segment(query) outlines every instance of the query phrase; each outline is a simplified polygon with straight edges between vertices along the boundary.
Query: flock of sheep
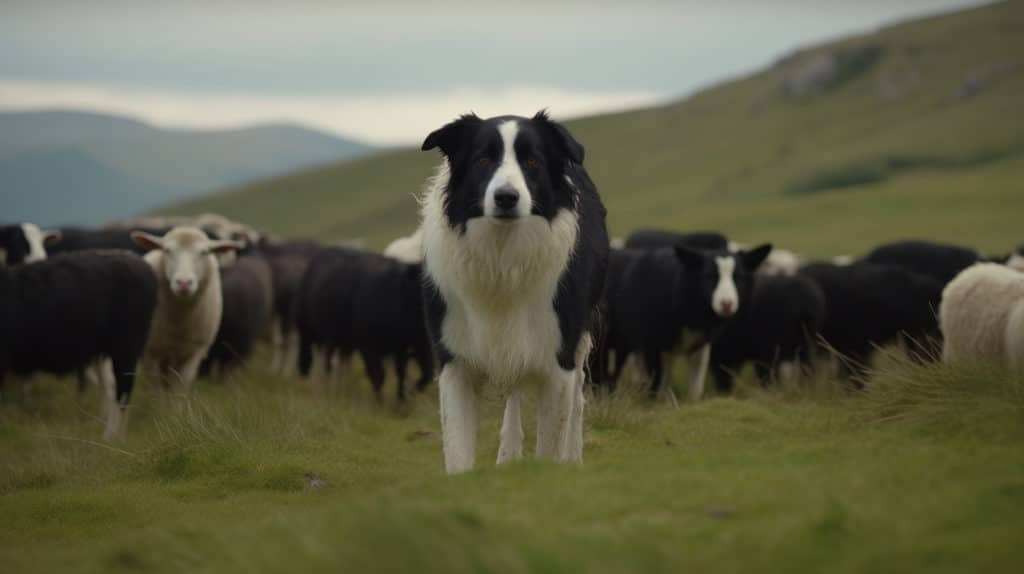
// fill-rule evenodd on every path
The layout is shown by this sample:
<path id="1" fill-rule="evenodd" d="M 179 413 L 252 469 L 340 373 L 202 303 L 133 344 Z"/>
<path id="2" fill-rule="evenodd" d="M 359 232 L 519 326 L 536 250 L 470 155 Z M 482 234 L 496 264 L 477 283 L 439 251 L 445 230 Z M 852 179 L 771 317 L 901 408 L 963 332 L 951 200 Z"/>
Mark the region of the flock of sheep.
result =
<path id="1" fill-rule="evenodd" d="M 416 389 L 425 389 L 434 378 L 434 357 L 423 322 L 421 240 L 418 233 L 394 241 L 381 255 L 356 244 L 330 245 L 308 240 L 274 238 L 216 214 L 193 217 L 152 217 L 114 223 L 98 229 L 64 228 L 44 231 L 29 223 L 0 226 L 0 371 L 0 380 L 42 372 L 76 376 L 80 386 L 97 385 L 105 398 L 105 439 L 115 438 L 124 432 L 124 413 L 139 369 L 171 390 L 186 392 L 198 376 L 220 378 L 246 361 L 261 336 L 273 341 L 275 371 L 326 376 L 344 367 L 353 354 L 359 353 L 375 392 L 380 396 L 388 361 L 395 367 L 398 398 L 404 398 L 407 362 L 416 360 L 420 375 Z M 917 360 L 991 360 L 1024 369 L 1024 245 L 1008 256 L 984 256 L 969 248 L 917 241 L 884 244 L 862 257 L 811 263 L 786 250 L 738 245 L 719 233 L 680 233 L 646 230 L 614 242 L 601 330 L 588 366 L 589 382 L 614 389 L 628 359 L 634 355 L 652 394 L 671 393 L 671 356 L 690 355 L 690 399 L 701 398 L 705 371 L 711 373 L 719 392 L 731 392 L 734 375 L 749 362 L 763 384 L 809 371 L 826 352 L 838 357 L 841 377 L 862 385 L 873 349 L 897 341 Z M 724 274 L 730 275 L 729 296 L 722 298 Z"/>

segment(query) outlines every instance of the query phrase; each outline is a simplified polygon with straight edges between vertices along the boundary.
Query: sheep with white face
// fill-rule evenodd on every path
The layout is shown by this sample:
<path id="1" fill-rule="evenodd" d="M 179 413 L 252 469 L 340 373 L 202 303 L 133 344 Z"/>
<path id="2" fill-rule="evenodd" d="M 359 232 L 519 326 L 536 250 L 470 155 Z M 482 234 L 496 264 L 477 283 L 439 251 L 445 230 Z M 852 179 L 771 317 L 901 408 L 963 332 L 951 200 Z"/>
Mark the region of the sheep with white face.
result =
<path id="1" fill-rule="evenodd" d="M 223 306 L 217 255 L 238 250 L 242 245 L 232 240 L 212 240 L 200 229 L 193 227 L 175 227 L 161 237 L 138 231 L 132 232 L 132 240 L 150 251 L 144 257 L 156 274 L 159 286 L 158 302 L 145 352 L 145 362 L 155 367 L 166 387 L 177 380 L 186 393 L 195 379 L 201 362 L 206 356 L 215 339 L 221 318 Z"/>

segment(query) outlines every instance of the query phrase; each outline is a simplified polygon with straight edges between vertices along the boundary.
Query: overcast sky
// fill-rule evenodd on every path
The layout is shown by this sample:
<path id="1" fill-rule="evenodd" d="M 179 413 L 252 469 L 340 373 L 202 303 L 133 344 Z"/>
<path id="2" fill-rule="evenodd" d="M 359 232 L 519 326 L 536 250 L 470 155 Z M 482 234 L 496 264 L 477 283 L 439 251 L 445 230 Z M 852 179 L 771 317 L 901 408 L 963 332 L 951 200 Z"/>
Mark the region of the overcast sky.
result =
<path id="1" fill-rule="evenodd" d="M 873 29 L 895 21 L 982 3 L 970 0 L 851 0 L 628 2 L 337 2 L 47 2 L 0 2 L 0 110 L 69 107 L 128 114 L 164 126 L 219 128 L 274 121 L 295 122 L 382 145 L 417 143 L 427 132 L 460 113 L 473 109 L 482 115 L 531 113 L 544 106 L 562 118 L 676 99 L 711 83 L 761 68 L 798 47 Z"/>

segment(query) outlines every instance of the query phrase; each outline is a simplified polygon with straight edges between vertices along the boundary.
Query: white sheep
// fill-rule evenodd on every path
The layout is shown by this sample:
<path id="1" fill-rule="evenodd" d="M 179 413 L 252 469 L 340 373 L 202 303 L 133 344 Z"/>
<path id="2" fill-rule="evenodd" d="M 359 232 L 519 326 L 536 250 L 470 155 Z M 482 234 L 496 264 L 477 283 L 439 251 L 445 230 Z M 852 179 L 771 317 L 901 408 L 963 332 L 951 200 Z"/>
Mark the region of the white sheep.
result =
<path id="1" fill-rule="evenodd" d="M 944 289 L 940 311 L 940 325 L 944 338 L 943 358 L 946 363 L 964 360 L 983 360 L 996 361 L 1017 369 L 1024 369 L 1024 274 L 999 264 L 981 263 L 969 267 L 956 276 Z"/>
<path id="2" fill-rule="evenodd" d="M 765 275 L 780 276 L 794 276 L 805 262 L 804 258 L 792 251 L 775 247 L 770 253 L 768 257 L 762 264 L 758 272 Z"/>
<path id="3" fill-rule="evenodd" d="M 837 266 L 850 266 L 857 260 L 856 257 L 852 255 L 845 254 L 843 255 L 834 256 L 831 260 L 831 263 Z"/>
<path id="4" fill-rule="evenodd" d="M 1006 262 L 1007 266 L 1018 271 L 1024 272 L 1024 244 L 1022 244 L 1009 256 Z"/>
<path id="5" fill-rule="evenodd" d="M 201 362 L 206 356 L 215 339 L 222 315 L 223 305 L 219 271 L 216 255 L 237 250 L 242 246 L 233 240 L 211 240 L 201 229 L 194 227 L 175 227 L 161 237 L 138 231 L 132 232 L 132 240 L 150 250 L 144 257 L 158 277 L 158 302 L 144 356 L 145 363 L 155 366 L 163 383 L 167 386 L 175 376 L 187 392 L 195 379 Z"/>
<path id="6" fill-rule="evenodd" d="M 803 257 L 792 251 L 783 248 L 775 247 L 757 270 L 758 274 L 772 276 L 794 276 L 804 264 L 806 262 Z M 733 241 L 729 241 L 727 249 L 731 252 L 736 253 L 740 251 L 750 249 L 749 245 Z"/>
<path id="7" fill-rule="evenodd" d="M 388 245 L 384 251 L 384 255 L 394 258 L 405 263 L 420 263 L 423 259 L 423 250 L 422 229 L 418 228 L 412 235 L 395 239 Z"/>

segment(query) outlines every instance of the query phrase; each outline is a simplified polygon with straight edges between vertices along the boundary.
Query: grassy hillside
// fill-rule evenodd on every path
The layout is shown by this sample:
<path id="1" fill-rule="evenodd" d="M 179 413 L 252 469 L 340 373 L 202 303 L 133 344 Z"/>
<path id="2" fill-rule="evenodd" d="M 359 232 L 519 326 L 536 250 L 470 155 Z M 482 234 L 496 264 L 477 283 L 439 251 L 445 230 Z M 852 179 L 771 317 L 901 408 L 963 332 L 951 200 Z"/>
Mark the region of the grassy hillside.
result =
<path id="1" fill-rule="evenodd" d="M 640 225 L 722 229 L 746 241 L 768 239 L 815 256 L 857 251 L 884 239 L 913 236 L 969 242 L 990 250 L 1004 250 L 1022 240 L 1018 216 L 1024 209 L 1024 115 L 1018 113 L 1024 90 L 1024 2 L 1011 2 L 895 26 L 872 34 L 802 51 L 755 75 L 712 88 L 682 102 L 654 109 L 573 121 L 570 127 L 587 148 L 587 164 L 609 207 L 613 232 L 621 235 Z M 220 211 L 278 232 L 332 238 L 362 236 L 378 246 L 415 226 L 416 207 L 412 197 L 439 159 L 435 154 L 409 150 L 328 166 L 232 190 L 196 202 L 172 207 L 169 211 Z M 834 81 L 795 94 L 792 84 L 823 61 L 836 65 Z"/>
<path id="2" fill-rule="evenodd" d="M 861 396 L 847 396 L 829 386 L 769 394 L 746 390 L 742 399 L 717 399 L 680 410 L 632 402 L 628 397 L 594 400 L 588 405 L 585 465 L 576 467 L 527 462 L 500 469 L 493 468 L 501 410 L 493 401 L 485 402 L 478 471 L 454 479 L 443 476 L 435 391 L 399 410 L 389 391 L 386 406 L 374 406 L 365 381 L 348 380 L 336 394 L 267 375 L 262 364 L 229 385 L 200 384 L 190 405 L 157 396 L 155 385 L 143 385 L 134 402 L 129 440 L 112 446 L 91 442 L 101 433 L 92 395 L 76 400 L 71 382 L 40 381 L 0 405 L 0 564 L 8 572 L 444 572 L 821 572 L 1015 572 L 1024 567 L 1019 547 L 1024 537 L 1024 380 L 989 370 L 914 366 L 895 363 Z M 532 408 L 525 408 L 527 440 L 532 438 Z"/>

